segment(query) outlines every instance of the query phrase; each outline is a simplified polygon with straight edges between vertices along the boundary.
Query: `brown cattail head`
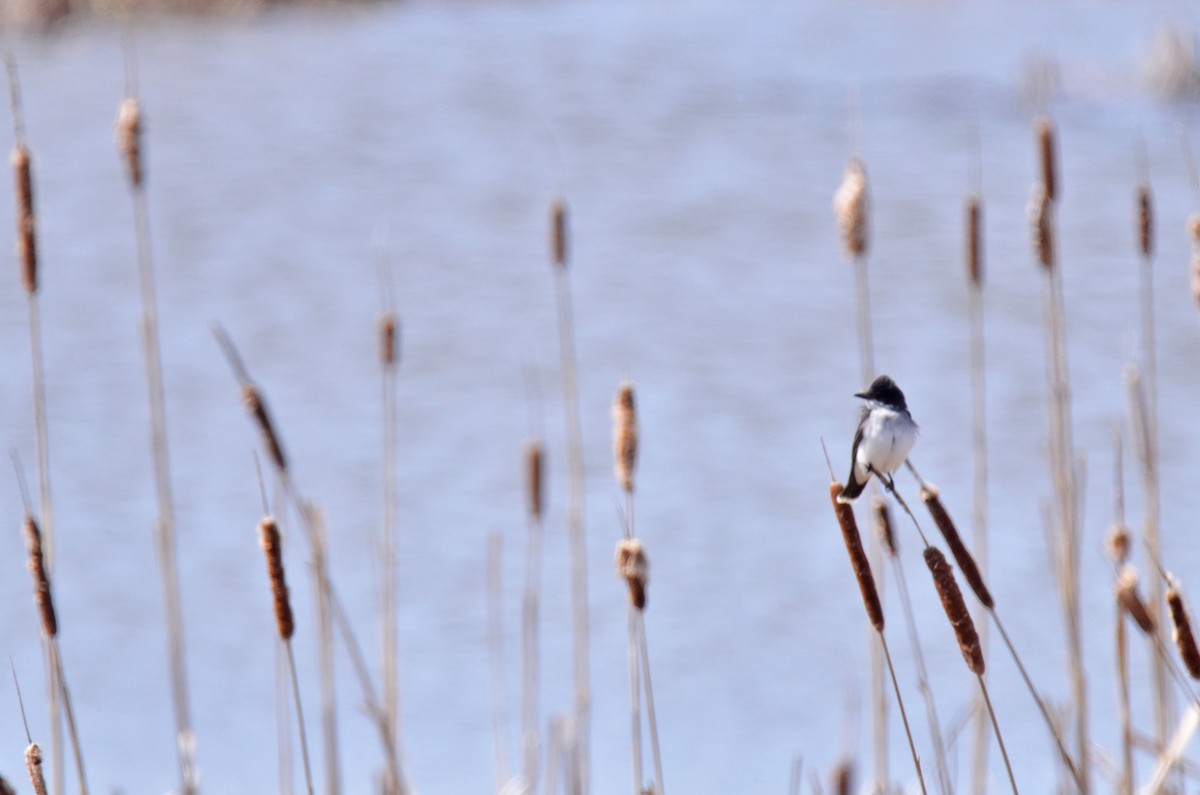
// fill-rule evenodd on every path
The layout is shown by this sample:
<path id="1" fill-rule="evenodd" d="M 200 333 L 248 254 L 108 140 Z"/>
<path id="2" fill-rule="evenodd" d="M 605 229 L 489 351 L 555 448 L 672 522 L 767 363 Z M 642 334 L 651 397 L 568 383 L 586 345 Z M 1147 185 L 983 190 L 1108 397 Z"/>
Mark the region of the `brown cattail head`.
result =
<path id="1" fill-rule="evenodd" d="M 32 516 L 26 515 L 23 522 L 23 528 L 28 556 L 28 567 L 34 581 L 34 597 L 40 616 L 43 632 L 47 638 L 56 637 L 58 629 L 56 615 L 49 580 L 46 569 L 40 529 Z"/>
<path id="2" fill-rule="evenodd" d="M 16 251 L 21 269 L 22 282 L 27 294 L 31 295 L 37 292 L 37 265 L 36 224 L 34 210 L 30 155 L 27 148 L 19 142 L 13 149 L 11 159 L 14 170 L 17 234 Z"/>
<path id="3" fill-rule="evenodd" d="M 953 574 L 953 570 L 939 549 L 928 545 L 924 552 L 924 558 L 933 576 L 935 586 L 969 669 L 980 676 L 985 672 L 985 664 L 981 646 L 974 624 Z"/>
<path id="4" fill-rule="evenodd" d="M 898 548 L 896 544 L 890 512 L 886 501 L 877 496 L 872 501 L 872 510 L 875 520 L 875 528 L 879 539 L 888 555 L 893 557 L 897 554 Z"/>
<path id="5" fill-rule="evenodd" d="M 1169 581 L 1169 586 L 1166 592 L 1166 598 L 1174 627 L 1174 639 L 1178 648 L 1186 669 L 1192 678 L 1200 680 L 1200 652 L 1197 648 L 1196 641 L 1190 625 L 1190 620 L 1181 596 L 1174 583 Z"/>
<path id="6" fill-rule="evenodd" d="M 1052 202 L 1043 185 L 1039 183 L 1033 187 L 1028 208 L 1028 215 L 1031 226 L 1033 250 L 1038 261 L 1044 268 L 1051 269 L 1054 265 L 1053 242 Z"/>
<path id="7" fill-rule="evenodd" d="M 39 746 L 35 743 L 30 743 L 25 752 L 25 760 L 35 795 L 47 795 L 47 787 L 44 778 L 42 768 L 42 752 Z"/>
<path id="8" fill-rule="evenodd" d="M 395 367 L 398 359 L 398 336 L 397 323 L 394 313 L 389 311 L 382 314 L 379 319 L 378 324 L 380 335 L 380 353 L 381 363 L 387 368 Z"/>
<path id="9" fill-rule="evenodd" d="M 1129 557 L 1132 544 L 1130 532 L 1124 524 L 1118 522 L 1112 526 L 1106 540 L 1106 551 L 1114 565 L 1120 566 L 1126 563 Z"/>
<path id="10" fill-rule="evenodd" d="M 618 576 L 626 580 L 630 603 L 640 612 L 645 609 L 647 597 L 646 587 L 648 583 L 648 561 L 644 552 L 643 544 L 638 539 L 623 539 L 618 543 L 615 556 L 615 564 Z"/>
<path id="11" fill-rule="evenodd" d="M 989 610 L 994 607 L 994 601 L 973 558 L 963 542 L 951 518 L 942 503 L 937 489 L 931 485 L 923 484 L 920 491 L 920 497 L 927 507 L 934 521 L 947 543 L 963 575 L 981 603 Z"/>
<path id="12" fill-rule="evenodd" d="M 279 438 L 276 432 L 262 396 L 257 387 L 251 383 L 245 383 L 242 388 L 242 397 L 245 405 L 259 427 L 272 462 L 282 471 L 287 471 L 287 461 Z"/>
<path id="13" fill-rule="evenodd" d="M 567 264 L 568 249 L 567 244 L 567 207 L 564 200 L 556 199 L 551 206 L 551 246 L 553 263 L 560 268 L 565 268 Z"/>
<path id="14" fill-rule="evenodd" d="M 884 628 L 884 617 L 881 603 L 866 554 L 863 547 L 851 503 L 841 503 L 838 498 L 843 489 L 842 483 L 834 482 L 830 484 L 830 496 L 849 556 L 852 568 L 857 581 L 868 617 L 876 631 L 882 633 Z"/>
<path id="15" fill-rule="evenodd" d="M 867 181 L 864 165 L 857 159 L 851 159 L 847 165 L 842 183 L 835 193 L 833 200 L 833 208 L 846 251 L 853 257 L 859 257 L 865 254 L 868 246 L 868 204 Z"/>
<path id="16" fill-rule="evenodd" d="M 1035 123 L 1035 130 L 1038 140 L 1041 175 L 1041 183 L 1044 188 L 1047 198 L 1051 202 L 1057 201 L 1059 197 L 1059 190 L 1056 165 L 1056 157 L 1055 134 L 1052 123 L 1047 117 L 1041 117 Z"/>
<path id="17" fill-rule="evenodd" d="M 143 129 L 139 102 L 131 97 L 127 97 L 120 103 L 116 125 L 116 131 L 118 146 L 125 161 L 128 177 L 132 187 L 139 190 L 142 186 L 144 175 L 142 161 L 141 141 Z"/>
<path id="18" fill-rule="evenodd" d="M 0 795 L 16 795 L 16 791 L 6 779 L 0 776 Z"/>
<path id="19" fill-rule="evenodd" d="M 1144 634 L 1153 635 L 1155 623 L 1137 590 L 1138 580 L 1136 572 L 1132 566 L 1125 565 L 1117 577 L 1116 594 L 1118 602 L 1124 612 L 1132 618 Z"/>
<path id="20" fill-rule="evenodd" d="M 634 389 L 631 382 L 624 380 L 620 385 L 612 406 L 614 470 L 617 481 L 628 494 L 633 491 L 638 448 L 638 430 Z"/>
<path id="21" fill-rule="evenodd" d="M 834 770 L 832 776 L 832 789 L 835 795 L 850 795 L 853 791 L 853 763 L 848 761 L 843 761 Z"/>
<path id="22" fill-rule="evenodd" d="M 1149 185 L 1142 183 L 1137 190 L 1137 224 L 1139 251 L 1143 257 L 1150 258 L 1153 253 L 1153 218 L 1152 199 Z"/>
<path id="23" fill-rule="evenodd" d="M 971 286 L 978 289 L 983 286 L 982 227 L 982 206 L 980 198 L 974 194 L 967 198 L 966 207 L 966 256 L 968 276 Z"/>
<path id="24" fill-rule="evenodd" d="M 265 553 L 268 573 L 274 602 L 274 609 L 279 635 L 283 640 L 290 640 L 294 633 L 294 623 L 283 566 L 281 541 L 278 527 L 274 519 L 268 516 L 263 518 L 259 524 L 259 532 L 260 544 Z"/>
<path id="25" fill-rule="evenodd" d="M 527 445 L 526 452 L 526 485 L 528 509 L 530 516 L 535 520 L 541 520 L 544 508 L 544 450 L 540 441 L 534 440 Z"/>

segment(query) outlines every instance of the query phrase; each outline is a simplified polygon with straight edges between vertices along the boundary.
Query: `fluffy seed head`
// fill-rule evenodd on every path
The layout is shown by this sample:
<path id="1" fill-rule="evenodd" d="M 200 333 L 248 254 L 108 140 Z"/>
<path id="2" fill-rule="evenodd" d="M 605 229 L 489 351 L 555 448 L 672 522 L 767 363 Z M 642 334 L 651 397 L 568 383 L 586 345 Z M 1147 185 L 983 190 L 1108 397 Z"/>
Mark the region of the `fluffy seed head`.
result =
<path id="1" fill-rule="evenodd" d="M 614 473 L 619 484 L 628 494 L 633 491 L 638 449 L 638 430 L 634 389 L 632 383 L 625 379 L 620 385 L 612 406 L 613 430 Z"/>
<path id="2" fill-rule="evenodd" d="M 31 295 L 37 292 L 37 265 L 36 224 L 34 210 L 30 155 L 27 148 L 19 142 L 13 149 L 11 159 L 14 170 L 17 234 L 16 251 L 21 270 L 22 283 L 27 294 Z"/>
<path id="3" fill-rule="evenodd" d="M 1116 593 L 1118 602 L 1121 607 L 1135 622 L 1143 633 L 1147 635 L 1153 635 L 1155 623 L 1137 590 L 1138 582 L 1138 576 L 1132 566 L 1125 565 L 1118 576 L 1116 586 Z"/>
<path id="4" fill-rule="evenodd" d="M 626 580 L 630 602 L 638 611 L 643 611 L 646 605 L 649 564 L 644 552 L 643 544 L 638 539 L 623 539 L 618 543 L 614 560 L 618 576 Z"/>
<path id="5" fill-rule="evenodd" d="M 142 161 L 141 142 L 143 128 L 139 102 L 131 97 L 126 97 L 119 106 L 116 128 L 118 147 L 125 161 L 128 178 L 132 187 L 141 188 L 144 176 Z"/>
<path id="6" fill-rule="evenodd" d="M 962 653 L 969 669 L 974 673 L 982 675 L 986 669 L 981 646 L 974 624 L 953 574 L 953 570 L 941 552 L 937 548 L 930 546 L 924 550 L 924 558 L 933 576 L 935 586 L 943 605 L 944 610 L 951 624 Z"/>
<path id="7" fill-rule="evenodd" d="M 867 556 L 863 548 L 852 505 L 838 500 L 844 485 L 834 481 L 830 486 L 830 497 L 849 557 L 852 567 L 868 617 L 876 631 L 882 633 L 884 628 L 884 615 Z"/>
<path id="8" fill-rule="evenodd" d="M 868 201 L 867 180 L 864 165 L 857 159 L 851 159 L 847 165 L 843 179 L 833 198 L 833 209 L 846 251 L 853 257 L 863 256 L 868 248 Z"/>
<path id="9" fill-rule="evenodd" d="M 290 640 L 294 633 L 294 621 L 284 572 L 280 534 L 276 522 L 270 517 L 264 517 L 259 524 L 259 535 L 260 545 L 264 551 L 273 599 L 277 627 L 280 637 L 285 640 Z"/>

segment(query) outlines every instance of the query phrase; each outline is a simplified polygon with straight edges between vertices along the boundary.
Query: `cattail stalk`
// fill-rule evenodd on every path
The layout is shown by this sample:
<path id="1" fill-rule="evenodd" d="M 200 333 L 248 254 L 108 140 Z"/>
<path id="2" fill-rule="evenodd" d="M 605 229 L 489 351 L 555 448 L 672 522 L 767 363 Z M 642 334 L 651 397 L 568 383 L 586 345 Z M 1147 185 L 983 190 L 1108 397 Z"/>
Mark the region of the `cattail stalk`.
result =
<path id="1" fill-rule="evenodd" d="M 1200 680 L 1200 653 L 1190 623 L 1190 619 L 1179 592 L 1172 583 L 1166 590 L 1165 596 L 1174 629 L 1173 638 L 1188 674 L 1194 679 Z"/>
<path id="2" fill-rule="evenodd" d="M 24 755 L 33 790 L 36 795 L 47 795 L 47 789 L 42 770 L 42 751 L 36 743 L 30 743 L 27 747 Z"/>
<path id="3" fill-rule="evenodd" d="M 398 372 L 399 350 L 398 325 L 394 311 L 388 306 L 378 321 L 381 388 L 383 479 L 382 487 L 383 511 L 380 534 L 381 602 L 381 640 L 383 708 L 389 732 L 398 745 L 399 739 L 398 611 L 399 606 L 397 514 L 398 476 L 397 467 L 398 443 Z M 398 793 L 400 784 L 389 777 L 385 787 L 386 792 Z M 385 278 L 386 291 L 390 301 L 390 285 Z"/>
<path id="4" fill-rule="evenodd" d="M 570 543 L 573 656 L 574 722 L 572 735 L 577 745 L 578 795 L 590 795 L 590 712 L 591 706 L 589 652 L 589 615 L 587 585 L 584 470 L 582 428 L 574 334 L 574 318 L 568 264 L 567 206 L 562 200 L 556 200 L 551 207 L 551 249 L 556 292 L 565 424 L 570 490 L 568 525 Z"/>
<path id="5" fill-rule="evenodd" d="M 194 743 L 188 696 L 185 644 L 175 536 L 175 521 L 168 446 L 165 395 L 154 266 L 152 251 L 148 204 L 145 192 L 142 113 L 139 101 L 130 92 L 120 104 L 116 124 L 117 145 L 125 165 L 133 206 L 141 302 L 141 325 L 149 409 L 151 451 L 156 489 L 155 535 L 168 634 L 168 653 L 181 785 L 184 795 L 196 793 L 198 781 L 193 755 Z"/>
<path id="6" fill-rule="evenodd" d="M 278 635 L 285 647 L 292 686 L 307 792 L 312 795 L 314 790 L 304 721 L 292 642 L 295 626 L 284 569 L 280 532 L 274 519 L 266 515 L 260 522 L 258 528 L 260 545 L 264 552 L 271 591 Z"/>
<path id="7" fill-rule="evenodd" d="M 535 791 L 538 778 L 539 736 L 540 600 L 543 560 L 542 546 L 544 498 L 544 448 L 536 439 L 527 445 L 525 455 L 526 498 L 528 521 L 528 540 L 525 589 L 523 595 L 523 704 L 522 727 L 522 776 L 529 792 Z"/>
<path id="8" fill-rule="evenodd" d="M 494 762 L 494 789 L 497 794 L 504 792 L 510 777 L 509 741 L 504 648 L 502 584 L 502 538 L 498 532 L 493 532 L 488 539 L 487 558 L 488 646 L 489 669 L 491 673 L 493 754 Z"/>
<path id="9" fill-rule="evenodd" d="M 314 590 L 315 602 L 318 667 L 321 693 L 321 718 L 325 764 L 325 781 L 327 794 L 334 795 L 340 791 L 341 781 L 339 748 L 337 726 L 337 699 L 335 681 L 334 647 L 331 605 L 328 601 L 328 585 L 322 582 L 324 572 L 328 572 L 328 538 L 325 523 L 319 511 L 313 508 L 315 533 L 313 549 L 314 573 L 318 584 Z"/>

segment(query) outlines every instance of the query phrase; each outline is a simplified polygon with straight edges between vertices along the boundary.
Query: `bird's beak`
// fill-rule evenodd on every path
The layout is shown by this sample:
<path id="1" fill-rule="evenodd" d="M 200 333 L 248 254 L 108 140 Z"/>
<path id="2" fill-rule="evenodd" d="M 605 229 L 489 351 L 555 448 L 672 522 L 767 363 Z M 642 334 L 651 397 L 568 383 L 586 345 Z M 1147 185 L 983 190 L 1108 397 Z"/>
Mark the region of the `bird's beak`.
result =
<path id="1" fill-rule="evenodd" d="M 867 393 L 855 393 L 855 397 L 862 399 L 868 399 L 868 396 L 869 397 Z"/>

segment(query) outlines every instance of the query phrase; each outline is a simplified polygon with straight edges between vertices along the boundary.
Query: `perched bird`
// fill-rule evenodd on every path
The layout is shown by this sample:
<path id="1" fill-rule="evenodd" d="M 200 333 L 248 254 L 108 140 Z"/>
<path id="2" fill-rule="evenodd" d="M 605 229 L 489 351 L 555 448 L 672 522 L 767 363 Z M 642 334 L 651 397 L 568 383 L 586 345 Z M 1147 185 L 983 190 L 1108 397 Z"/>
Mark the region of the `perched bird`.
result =
<path id="1" fill-rule="evenodd" d="M 908 411 L 904 394 L 888 376 L 882 375 L 875 379 L 867 391 L 854 395 L 866 401 L 853 442 L 851 455 L 852 461 L 851 470 L 844 487 L 838 498 L 839 502 L 851 502 L 860 495 L 873 473 L 887 480 L 890 486 L 890 475 L 903 465 L 917 438 L 918 428 Z"/>

